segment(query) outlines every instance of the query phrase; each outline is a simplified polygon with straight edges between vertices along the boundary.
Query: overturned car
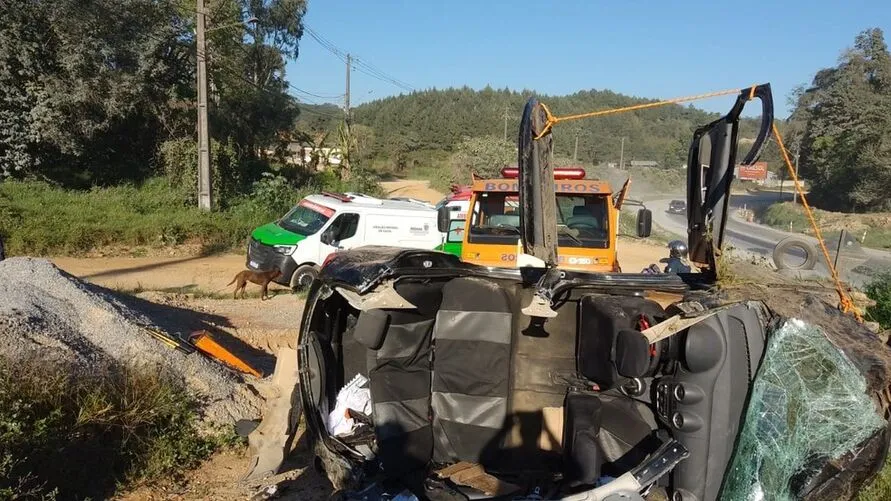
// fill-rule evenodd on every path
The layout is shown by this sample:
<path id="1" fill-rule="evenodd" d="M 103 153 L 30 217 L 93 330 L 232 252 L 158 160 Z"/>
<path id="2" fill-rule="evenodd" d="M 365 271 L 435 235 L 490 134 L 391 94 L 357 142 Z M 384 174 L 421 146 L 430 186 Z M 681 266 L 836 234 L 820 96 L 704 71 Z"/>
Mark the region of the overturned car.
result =
<path id="1" fill-rule="evenodd" d="M 758 140 L 740 163 L 754 163 L 771 131 L 772 107 L 769 85 L 742 92 L 730 113 L 696 131 L 689 155 L 687 214 L 691 257 L 701 273 L 660 275 L 570 272 L 557 268 L 550 134 L 537 138 L 545 120 L 534 98 L 526 106 L 519 136 L 521 243 L 526 260 L 517 269 L 494 269 L 464 263 L 448 253 L 371 246 L 333 254 L 310 289 L 300 332 L 298 357 L 299 399 L 313 453 L 337 491 L 346 499 L 559 499 L 582 500 L 849 499 L 882 466 L 890 440 L 879 394 L 888 383 L 889 354 L 877 337 L 851 320 L 843 330 L 861 344 L 853 352 L 807 318 L 791 319 L 760 299 L 730 298 L 716 287 L 716 257 L 720 251 L 736 155 L 739 115 L 753 96 L 762 100 L 763 122 Z"/>

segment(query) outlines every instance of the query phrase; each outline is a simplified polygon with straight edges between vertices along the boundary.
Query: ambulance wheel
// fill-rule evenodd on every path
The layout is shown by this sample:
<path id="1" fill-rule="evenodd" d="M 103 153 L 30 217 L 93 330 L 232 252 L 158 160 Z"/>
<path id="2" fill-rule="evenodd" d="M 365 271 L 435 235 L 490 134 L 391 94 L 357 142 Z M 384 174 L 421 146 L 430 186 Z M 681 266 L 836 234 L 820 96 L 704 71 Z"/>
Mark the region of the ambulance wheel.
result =
<path id="1" fill-rule="evenodd" d="M 319 272 L 318 267 L 307 264 L 298 267 L 294 272 L 291 278 L 290 283 L 291 289 L 296 291 L 307 290 L 312 283 L 318 276 Z"/>

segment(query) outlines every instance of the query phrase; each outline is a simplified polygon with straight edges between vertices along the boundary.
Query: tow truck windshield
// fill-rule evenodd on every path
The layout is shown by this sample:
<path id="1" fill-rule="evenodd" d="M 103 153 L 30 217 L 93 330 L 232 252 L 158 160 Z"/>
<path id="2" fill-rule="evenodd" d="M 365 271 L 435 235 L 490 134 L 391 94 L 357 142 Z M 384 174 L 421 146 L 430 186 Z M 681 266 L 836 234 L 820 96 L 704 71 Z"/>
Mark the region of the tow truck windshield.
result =
<path id="1" fill-rule="evenodd" d="M 606 195 L 583 195 L 557 193 L 558 244 L 561 247 L 609 248 L 608 200 Z M 468 243 L 515 245 L 520 232 L 519 200 L 516 193 L 504 192 L 481 193 L 472 210 L 470 230 L 468 237 Z"/>

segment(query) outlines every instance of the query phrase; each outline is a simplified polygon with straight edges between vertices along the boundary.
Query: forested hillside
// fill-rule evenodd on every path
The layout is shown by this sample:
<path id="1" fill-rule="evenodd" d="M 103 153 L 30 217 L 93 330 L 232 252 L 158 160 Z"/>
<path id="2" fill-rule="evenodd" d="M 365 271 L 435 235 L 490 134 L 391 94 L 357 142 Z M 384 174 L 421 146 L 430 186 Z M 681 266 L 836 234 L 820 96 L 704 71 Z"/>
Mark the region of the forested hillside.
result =
<path id="1" fill-rule="evenodd" d="M 487 88 L 479 91 L 465 87 L 420 91 L 365 103 L 353 110 L 354 123 L 360 126 L 363 134 L 372 136 L 370 147 L 362 156 L 394 161 L 401 156 L 424 150 L 436 158 L 436 152 L 455 152 L 465 138 L 490 136 L 514 141 L 523 107 L 527 98 L 537 93 L 529 90 L 517 91 Z M 651 160 L 667 167 L 679 167 L 684 164 L 692 132 L 696 127 L 717 118 L 719 114 L 709 113 L 691 106 L 672 105 L 658 108 L 567 123 L 555 129 L 555 151 L 558 156 L 571 159 L 575 153 L 575 142 L 578 135 L 577 159 L 582 162 L 596 164 L 619 161 L 623 136 L 625 140 L 624 160 Z M 652 101 L 645 99 L 627 96 L 607 90 L 588 90 L 565 96 L 538 96 L 557 115 L 628 106 Z M 330 117 L 331 108 L 304 107 L 298 127 L 317 131 L 336 126 L 337 119 Z M 743 137 L 754 137 L 758 121 L 749 118 L 743 125 Z"/>

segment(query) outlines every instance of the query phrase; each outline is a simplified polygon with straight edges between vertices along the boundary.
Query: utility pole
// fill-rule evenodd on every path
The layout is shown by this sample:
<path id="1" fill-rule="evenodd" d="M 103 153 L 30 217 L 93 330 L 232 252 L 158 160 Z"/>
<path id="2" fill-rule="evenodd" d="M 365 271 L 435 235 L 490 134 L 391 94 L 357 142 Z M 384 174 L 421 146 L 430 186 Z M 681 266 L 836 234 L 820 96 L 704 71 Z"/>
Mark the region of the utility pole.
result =
<path id="1" fill-rule="evenodd" d="M 800 155 L 797 149 L 796 148 L 795 159 L 795 175 L 796 179 L 798 178 L 799 160 L 799 155 Z M 797 204 L 797 196 L 798 192 L 795 188 L 793 191 L 793 204 Z"/>
<path id="2" fill-rule="evenodd" d="M 624 145 L 625 139 L 624 135 L 621 139 L 621 144 L 620 161 L 619 168 L 624 171 Z"/>
<path id="3" fill-rule="evenodd" d="M 345 116 L 348 124 L 350 120 L 350 82 L 351 60 L 351 56 L 348 52 L 346 55 L 346 78 L 345 101 Z"/>
<path id="4" fill-rule="evenodd" d="M 351 121 L 350 98 L 350 91 L 351 55 L 347 52 L 346 57 L 345 102 L 344 110 L 345 114 L 344 124 L 345 134 L 345 138 L 343 146 L 345 150 L 342 155 L 341 174 L 341 179 L 346 180 L 350 173 L 349 171 L 350 167 L 349 163 L 351 140 Z"/>
<path id="5" fill-rule="evenodd" d="M 503 119 L 504 117 L 504 141 L 507 141 L 508 125 L 509 114 L 508 113 L 508 107 L 506 104 Z"/>
<path id="6" fill-rule="evenodd" d="M 573 159 L 574 163 L 578 158 L 578 149 L 579 137 L 579 133 L 577 130 L 575 136 L 575 141 Z"/>
<path id="7" fill-rule="evenodd" d="M 206 57 L 206 42 L 205 37 L 206 21 L 204 0 L 197 0 L 197 27 L 196 40 L 197 46 L 198 128 L 198 186 L 199 190 L 198 197 L 199 208 L 207 211 L 211 210 L 212 204 L 209 137 L 208 120 Z"/>

